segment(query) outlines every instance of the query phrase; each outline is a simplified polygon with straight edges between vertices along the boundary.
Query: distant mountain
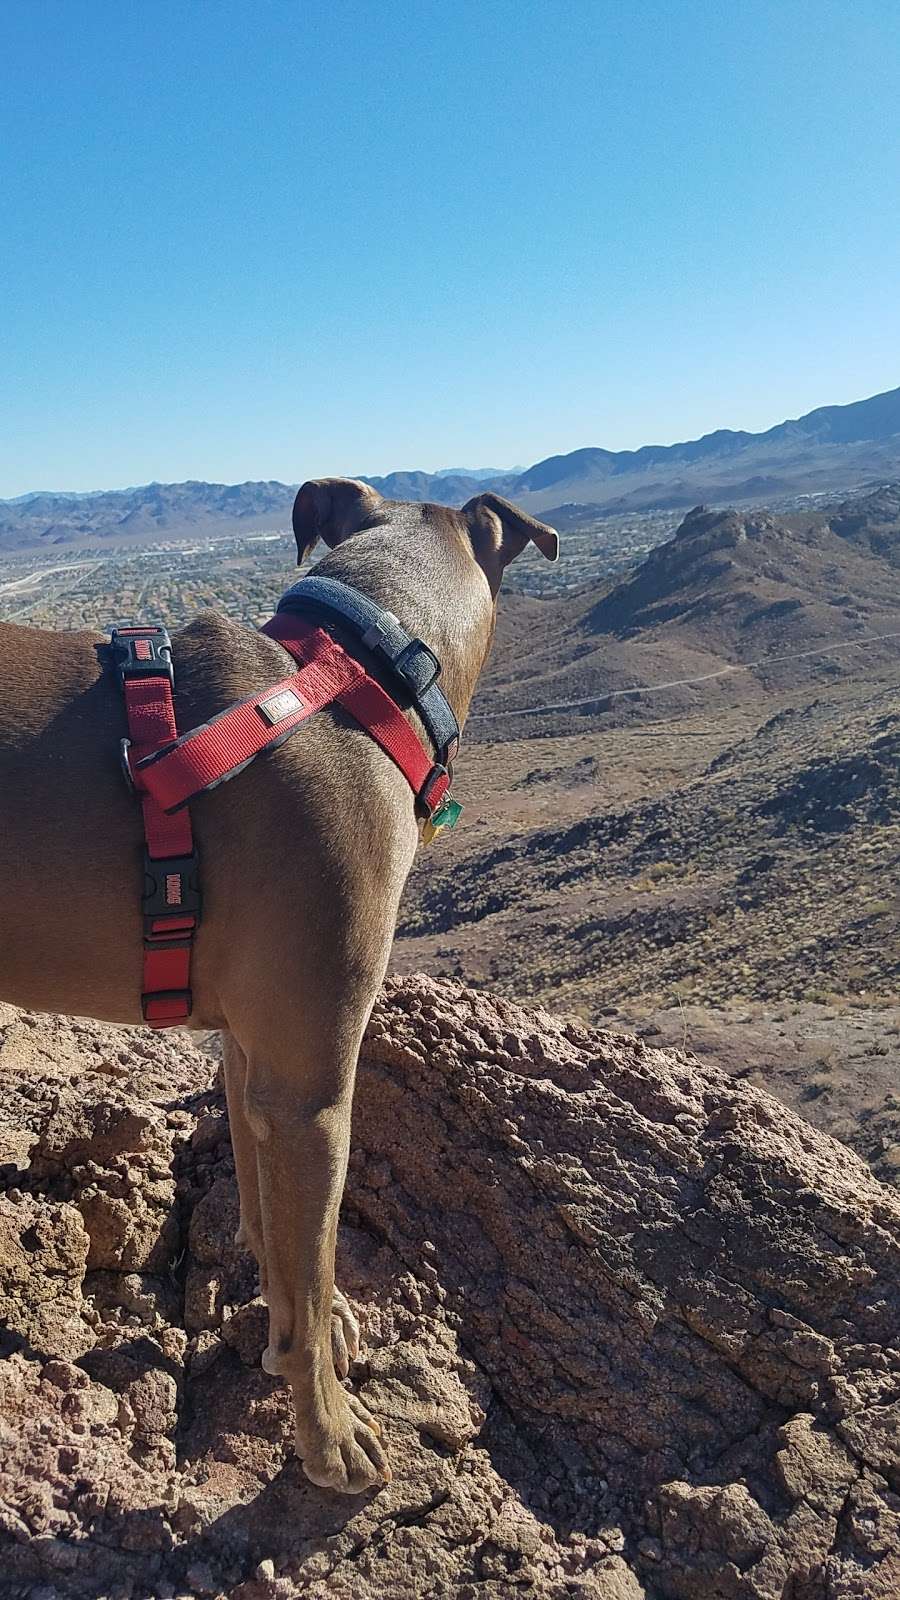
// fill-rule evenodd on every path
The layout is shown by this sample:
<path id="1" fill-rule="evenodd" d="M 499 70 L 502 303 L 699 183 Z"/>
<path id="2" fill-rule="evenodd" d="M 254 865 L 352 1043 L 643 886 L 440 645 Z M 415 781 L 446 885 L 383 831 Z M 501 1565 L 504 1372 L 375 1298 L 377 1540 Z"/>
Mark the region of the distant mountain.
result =
<path id="1" fill-rule="evenodd" d="M 415 472 L 368 480 L 388 496 L 456 503 L 488 486 L 537 513 L 570 512 L 573 506 L 590 507 L 597 515 L 696 505 L 697 501 L 758 503 L 796 493 L 850 489 L 873 479 L 900 477 L 900 390 L 895 390 L 844 406 L 823 407 L 758 434 L 719 429 L 697 440 L 617 452 L 590 447 L 543 459 L 523 472 L 502 473 L 490 481 L 473 475 L 454 477 Z"/>
<path id="2" fill-rule="evenodd" d="M 429 473 L 422 471 L 397 471 L 382 477 L 367 477 L 355 474 L 374 487 L 386 498 L 411 501 L 426 501 L 449 505 L 458 505 L 486 488 L 486 481 L 473 477 Z"/>
<path id="3" fill-rule="evenodd" d="M 521 465 L 510 468 L 478 468 L 474 469 L 458 467 L 440 469 L 433 475 L 438 478 L 458 477 L 476 481 L 495 480 L 509 477 L 521 473 L 525 470 Z"/>
<path id="4" fill-rule="evenodd" d="M 844 492 L 863 485 L 900 478 L 900 388 L 849 405 L 823 407 L 758 434 L 720 429 L 695 441 L 616 452 L 590 447 L 546 458 L 527 469 L 487 475 L 490 469 L 395 472 L 365 479 L 387 497 L 458 505 L 490 486 L 536 513 L 566 512 L 570 521 L 573 507 L 590 508 L 596 515 L 695 505 L 699 502 L 757 504 L 790 494 L 827 491 Z M 158 538 L 289 527 L 294 486 L 269 481 L 229 485 L 189 482 L 86 494 L 32 494 L 0 503 L 0 548 L 137 538 Z"/>
<path id="5" fill-rule="evenodd" d="M 105 541 L 163 540 L 195 533 L 205 535 L 255 529 L 289 528 L 295 488 L 275 482 L 250 482 L 234 486 L 191 481 L 180 484 L 152 484 L 132 489 L 83 494 L 38 493 L 12 501 L 0 501 L 0 550 L 38 545 L 57 546 Z"/>
<path id="6" fill-rule="evenodd" d="M 845 406 L 824 407 L 758 434 L 721 429 L 694 441 L 618 452 L 587 448 L 543 460 L 513 480 L 504 491 L 535 513 L 570 502 L 595 504 L 601 511 L 623 511 L 694 504 L 699 500 L 760 500 L 786 494 L 856 487 L 868 480 L 900 477 L 900 388 Z"/>

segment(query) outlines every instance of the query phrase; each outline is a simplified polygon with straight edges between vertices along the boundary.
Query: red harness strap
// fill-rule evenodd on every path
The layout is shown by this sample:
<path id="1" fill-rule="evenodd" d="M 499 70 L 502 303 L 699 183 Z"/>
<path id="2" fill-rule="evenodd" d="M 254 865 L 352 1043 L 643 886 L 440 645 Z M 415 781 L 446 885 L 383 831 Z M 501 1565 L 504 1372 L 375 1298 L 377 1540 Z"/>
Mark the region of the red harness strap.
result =
<path id="1" fill-rule="evenodd" d="M 198 863 L 187 810 L 169 816 L 149 791 L 140 785 L 146 849 L 144 854 L 142 1010 L 145 1021 L 157 1028 L 183 1023 L 191 1013 L 190 969 L 191 947 L 199 919 Z M 112 645 L 125 702 L 129 738 L 123 742 L 123 766 L 130 767 L 176 736 L 170 642 L 165 628 L 127 627 L 113 630 Z"/>
<path id="2" fill-rule="evenodd" d="M 449 791 L 452 776 L 446 768 L 435 766 L 434 760 L 391 697 L 374 678 L 361 669 L 358 676 L 348 681 L 335 698 L 388 754 L 406 778 L 420 806 L 429 814 L 439 806 Z M 279 612 L 264 626 L 263 631 L 277 640 L 300 664 L 312 648 L 316 654 L 324 650 L 334 659 L 340 657 L 358 667 L 357 663 L 330 634 L 288 612 Z"/>
<path id="3" fill-rule="evenodd" d="M 145 1021 L 156 1028 L 182 1024 L 191 1014 L 190 964 L 192 944 L 200 916 L 199 870 L 187 805 L 191 798 L 238 774 L 258 753 L 278 746 L 319 709 L 334 701 L 341 705 L 387 753 L 407 779 L 421 813 L 430 818 L 448 795 L 451 773 L 432 758 L 392 698 L 327 631 L 292 613 L 278 613 L 263 629 L 297 660 L 299 671 L 232 706 L 198 728 L 178 737 L 174 713 L 171 647 L 167 631 L 160 627 L 127 627 L 112 630 L 112 650 L 125 701 L 129 737 L 122 741 L 122 763 L 127 779 L 141 798 L 145 837 L 144 939 L 142 1009 Z"/>
<path id="4" fill-rule="evenodd" d="M 351 714 L 398 766 L 428 814 L 443 800 L 450 786 L 450 773 L 436 764 L 391 697 L 328 632 L 295 615 L 280 612 L 263 629 L 282 644 L 298 663 L 298 671 L 227 709 L 209 722 L 129 763 L 135 787 L 151 797 L 162 812 L 178 815 L 193 797 L 238 774 L 257 754 L 281 744 L 308 718 L 334 700 Z"/>

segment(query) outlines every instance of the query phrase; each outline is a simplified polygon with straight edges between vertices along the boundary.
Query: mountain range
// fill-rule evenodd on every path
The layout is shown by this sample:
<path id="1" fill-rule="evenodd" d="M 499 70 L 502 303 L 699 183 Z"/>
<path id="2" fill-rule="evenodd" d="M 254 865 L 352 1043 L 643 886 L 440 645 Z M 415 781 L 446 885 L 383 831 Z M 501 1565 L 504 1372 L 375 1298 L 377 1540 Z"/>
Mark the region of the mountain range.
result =
<path id="1" fill-rule="evenodd" d="M 458 504 L 489 487 L 550 520 L 570 521 L 574 507 L 584 517 L 695 505 L 698 501 L 759 503 L 795 494 L 846 490 L 900 476 L 900 392 L 899 388 L 848 405 L 823 407 L 760 433 L 719 429 L 695 441 L 616 452 L 588 447 L 543 459 L 524 471 L 494 472 L 490 469 L 395 472 L 365 479 L 390 498 Z M 227 485 L 190 481 L 87 494 L 35 493 L 0 503 L 0 548 L 179 537 L 288 527 L 295 486 L 272 481 Z"/>

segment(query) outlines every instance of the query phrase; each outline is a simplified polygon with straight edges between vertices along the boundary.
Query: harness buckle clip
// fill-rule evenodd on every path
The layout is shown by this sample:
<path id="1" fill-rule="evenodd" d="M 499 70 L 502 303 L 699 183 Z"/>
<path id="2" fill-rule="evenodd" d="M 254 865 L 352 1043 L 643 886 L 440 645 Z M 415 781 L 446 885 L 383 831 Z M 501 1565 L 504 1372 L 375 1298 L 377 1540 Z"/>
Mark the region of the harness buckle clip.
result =
<path id="1" fill-rule="evenodd" d="M 371 625 L 361 636 L 361 641 L 401 682 L 414 699 L 432 687 L 441 673 L 441 662 L 428 645 L 419 637 L 411 638 L 399 649 L 391 639 L 389 628 L 391 624 L 402 633 L 399 623 L 392 613 L 384 613 L 380 622 Z"/>
<path id="2" fill-rule="evenodd" d="M 189 856 L 152 858 L 145 848 L 144 857 L 144 892 L 141 900 L 145 942 L 160 943 L 189 942 L 201 918 L 202 898 L 199 886 L 199 856 L 195 848 Z M 158 929 L 157 924 L 167 920 L 174 924 L 170 935 L 164 927 Z"/>
<path id="3" fill-rule="evenodd" d="M 143 1020 L 153 1026 L 167 1026 L 180 1021 L 187 1021 L 192 1012 L 192 991 L 188 988 L 177 990 L 157 990 L 141 994 Z"/>
<path id="4" fill-rule="evenodd" d="M 119 687 L 123 689 L 126 680 L 144 676 L 167 677 L 170 686 L 174 687 L 174 674 L 171 641 L 168 631 L 162 626 L 149 626 L 145 628 L 115 628 L 111 630 L 110 645 L 113 655 L 112 663 Z"/>

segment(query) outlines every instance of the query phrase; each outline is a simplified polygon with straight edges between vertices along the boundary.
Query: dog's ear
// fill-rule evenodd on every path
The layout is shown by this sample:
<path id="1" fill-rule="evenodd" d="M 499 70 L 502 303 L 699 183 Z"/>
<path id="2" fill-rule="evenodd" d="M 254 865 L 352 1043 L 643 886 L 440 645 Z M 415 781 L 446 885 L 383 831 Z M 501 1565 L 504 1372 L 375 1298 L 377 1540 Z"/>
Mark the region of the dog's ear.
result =
<path id="1" fill-rule="evenodd" d="M 298 566 L 321 538 L 333 548 L 369 522 L 383 499 L 377 490 L 362 481 L 334 477 L 308 481 L 299 488 L 293 507 L 292 520 L 298 553 Z"/>
<path id="2" fill-rule="evenodd" d="M 496 493 L 485 492 L 468 501 L 461 510 L 468 524 L 475 552 L 482 565 L 499 568 L 499 573 L 520 554 L 529 541 L 533 541 L 548 560 L 557 561 L 559 553 L 559 536 L 555 529 L 535 519 Z"/>

